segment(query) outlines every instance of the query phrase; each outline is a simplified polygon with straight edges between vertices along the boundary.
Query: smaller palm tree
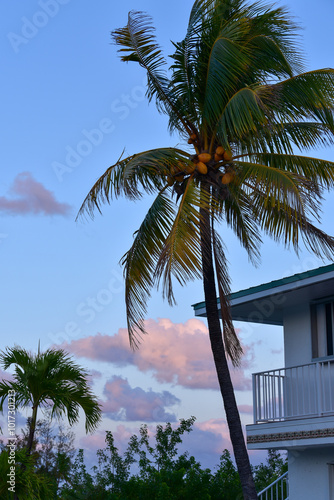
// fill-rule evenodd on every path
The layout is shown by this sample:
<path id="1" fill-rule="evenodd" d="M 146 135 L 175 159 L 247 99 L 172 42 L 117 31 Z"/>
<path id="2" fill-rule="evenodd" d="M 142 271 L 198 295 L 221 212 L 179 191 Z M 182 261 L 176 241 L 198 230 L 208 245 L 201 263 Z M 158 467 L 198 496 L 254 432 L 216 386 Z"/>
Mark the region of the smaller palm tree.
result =
<path id="1" fill-rule="evenodd" d="M 12 381 L 4 380 L 0 381 L 0 411 L 3 412 L 3 406 L 6 399 L 15 391 L 15 404 L 17 408 L 32 407 L 32 415 L 29 421 L 29 434 L 27 446 L 27 454 L 30 455 L 33 443 L 37 419 L 38 408 L 51 408 L 51 417 L 59 418 L 66 414 L 69 424 L 73 425 L 78 421 L 80 408 L 84 411 L 86 420 L 85 424 L 86 432 L 91 432 L 96 429 L 101 419 L 101 409 L 96 397 L 91 391 L 87 383 L 88 374 L 82 367 L 78 365 L 61 349 L 49 349 L 42 353 L 38 347 L 38 353 L 35 355 L 20 347 L 16 347 L 0 352 L 0 364 L 6 370 L 12 365 L 16 365 Z"/>

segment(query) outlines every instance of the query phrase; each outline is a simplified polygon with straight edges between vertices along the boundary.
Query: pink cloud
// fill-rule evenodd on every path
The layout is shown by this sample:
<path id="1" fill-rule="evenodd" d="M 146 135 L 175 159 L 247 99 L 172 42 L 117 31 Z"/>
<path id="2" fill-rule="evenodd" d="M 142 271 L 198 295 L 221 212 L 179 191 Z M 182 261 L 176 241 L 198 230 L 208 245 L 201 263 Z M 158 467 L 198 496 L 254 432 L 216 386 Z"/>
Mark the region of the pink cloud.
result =
<path id="1" fill-rule="evenodd" d="M 13 381 L 13 375 L 11 373 L 4 371 L 0 368 L 0 380 L 3 381 Z"/>
<path id="2" fill-rule="evenodd" d="M 245 405 L 238 405 L 239 410 L 241 413 L 248 414 L 252 415 L 253 413 L 253 407 L 252 405 L 248 405 L 244 404 Z"/>
<path id="3" fill-rule="evenodd" d="M 65 216 L 69 215 L 71 208 L 69 204 L 65 203 L 61 203 L 56 200 L 54 194 L 48 190 L 39 182 L 35 180 L 29 172 L 22 172 L 16 176 L 10 190 L 10 196 L 0 196 L 0 211 L 13 215 L 37 214 L 52 215 L 60 215 Z"/>
<path id="4" fill-rule="evenodd" d="M 201 422 L 196 422 L 191 433 L 188 435 L 184 436 L 182 445 L 180 448 L 180 452 L 188 451 L 190 455 L 193 455 L 201 464 L 203 468 L 207 467 L 212 469 L 219 464 L 220 457 L 225 449 L 228 449 L 233 457 L 232 446 L 230 440 L 228 428 L 225 419 L 210 419 L 212 420 Z"/>
<path id="5" fill-rule="evenodd" d="M 150 319 L 145 322 L 146 329 L 149 335 L 145 336 L 138 350 L 132 351 L 129 346 L 128 334 L 126 329 L 119 329 L 118 333 L 112 336 L 98 334 L 98 335 L 76 340 L 64 345 L 65 349 L 73 353 L 77 356 L 111 363 L 119 367 L 134 365 L 142 372 L 150 372 L 158 382 L 175 384 L 192 389 L 218 389 L 218 383 L 211 352 L 207 329 L 203 322 L 197 319 L 191 319 L 184 323 L 175 324 L 170 319 L 160 319 L 156 321 Z M 251 378 L 245 375 L 244 370 L 250 367 L 252 360 L 252 347 L 247 345 L 241 369 L 234 369 L 230 365 L 232 378 L 235 389 L 243 391 L 251 389 Z"/>
<path id="6" fill-rule="evenodd" d="M 102 377 L 102 373 L 96 370 L 90 370 L 86 378 L 90 386 L 93 386 L 95 380 L 103 378 Z"/>
<path id="7" fill-rule="evenodd" d="M 113 376 L 105 385 L 104 394 L 107 399 L 102 402 L 104 415 L 113 420 L 136 421 L 146 422 L 165 421 L 174 422 L 176 419 L 175 414 L 166 412 L 165 408 L 171 407 L 180 403 L 179 399 L 169 392 L 165 391 L 158 393 L 151 390 L 145 391 L 139 387 L 132 388 L 126 379 L 118 376 Z"/>
<path id="8" fill-rule="evenodd" d="M 105 440 L 106 435 L 105 431 L 96 431 L 94 434 L 90 435 L 86 435 L 80 438 L 79 440 L 79 444 L 81 448 L 88 450 L 93 450 L 95 451 L 99 449 L 103 449 L 106 445 Z"/>

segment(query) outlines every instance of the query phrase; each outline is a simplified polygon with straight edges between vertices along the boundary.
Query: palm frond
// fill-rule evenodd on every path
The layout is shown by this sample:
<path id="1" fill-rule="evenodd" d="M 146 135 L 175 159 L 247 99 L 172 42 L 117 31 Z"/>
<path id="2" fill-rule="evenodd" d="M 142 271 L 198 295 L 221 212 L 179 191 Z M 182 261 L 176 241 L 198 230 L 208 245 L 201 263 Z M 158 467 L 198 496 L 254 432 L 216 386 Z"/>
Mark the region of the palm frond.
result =
<path id="1" fill-rule="evenodd" d="M 294 74 L 304 71 L 304 59 L 298 39 L 300 30 L 300 26 L 292 18 L 286 7 L 275 7 L 272 5 L 266 5 L 259 1 L 253 3 L 248 6 L 248 17 L 251 21 L 252 28 L 251 33 L 255 36 L 259 35 L 267 37 L 273 41 L 282 53 L 289 66 Z M 270 68 L 271 61 L 268 62 Z M 283 70 L 285 65 L 283 62 Z"/>
<path id="2" fill-rule="evenodd" d="M 155 277 L 158 283 L 162 278 L 163 290 L 163 296 L 167 298 L 170 303 L 173 303 L 173 292 L 172 279 L 173 277 L 182 285 L 196 278 L 200 278 L 202 269 L 201 264 L 200 230 L 199 223 L 200 218 L 199 209 L 200 205 L 204 203 L 200 198 L 200 191 L 190 177 L 184 188 L 184 192 L 180 200 L 179 206 L 174 220 L 160 254 L 155 273 Z"/>
<path id="3" fill-rule="evenodd" d="M 238 173 L 238 181 L 241 185 L 247 183 L 250 192 L 261 190 L 266 198 L 266 203 L 268 207 L 274 200 L 279 205 L 288 205 L 294 206 L 299 212 L 303 213 L 309 191 L 317 195 L 317 186 L 310 180 L 304 177 L 291 172 L 260 163 L 250 162 L 237 161 L 233 161 Z"/>
<path id="4" fill-rule="evenodd" d="M 229 148 L 228 138 L 232 136 L 236 140 L 241 139 L 247 134 L 256 133 L 257 130 L 267 124 L 267 118 L 265 112 L 265 107 L 255 91 L 249 87 L 241 89 L 237 92 L 229 99 L 216 122 L 217 137 L 220 144 L 222 144 L 225 148 Z"/>
<path id="5" fill-rule="evenodd" d="M 308 249 L 316 255 L 321 258 L 333 259 L 334 253 L 334 238 L 330 236 L 318 228 L 302 213 L 298 212 L 294 207 L 275 204 L 268 206 L 262 193 L 256 193 L 252 198 L 252 204 L 255 220 L 266 234 L 277 241 L 283 242 L 286 247 L 293 246 L 294 250 L 298 253 L 300 246 L 300 237 Z"/>
<path id="6" fill-rule="evenodd" d="M 174 148 L 161 148 L 143 152 L 118 161 L 106 170 L 104 174 L 98 179 L 89 192 L 81 206 L 77 215 L 77 219 L 86 213 L 93 218 L 95 208 L 101 213 L 101 205 L 105 203 L 110 203 L 113 198 L 117 198 L 123 196 L 131 200 L 141 199 L 143 192 L 151 194 L 162 189 L 166 184 L 166 176 L 171 173 L 173 167 L 179 167 L 179 161 L 186 166 L 190 163 L 188 154 L 181 150 Z"/>
<path id="7" fill-rule="evenodd" d="M 272 35 L 265 35 L 262 33 L 256 35 L 252 38 L 247 43 L 252 53 L 252 66 L 255 73 L 259 75 L 272 75 L 276 77 L 292 77 L 292 69 L 282 49 L 276 41 L 272 37 Z"/>
<path id="8" fill-rule="evenodd" d="M 189 21 L 185 38 L 181 42 L 173 43 L 175 50 L 174 54 L 172 55 L 173 63 L 170 69 L 172 70 L 171 84 L 173 95 L 177 98 L 179 105 L 183 110 L 182 114 L 187 115 L 190 121 L 198 128 L 200 124 L 199 110 L 197 104 L 196 82 L 197 60 L 197 50 L 200 43 L 202 30 L 205 25 L 205 19 L 210 11 L 215 8 L 213 0 L 196 0 L 191 10 Z M 172 114 L 170 121 L 170 130 L 177 128 L 178 121 L 173 120 L 174 116 Z M 181 128 L 180 133 L 184 132 Z"/>
<path id="9" fill-rule="evenodd" d="M 247 194 L 239 187 L 232 184 L 229 189 L 229 195 L 222 205 L 222 216 L 227 225 L 231 228 L 236 235 L 240 243 L 245 249 L 251 262 L 256 266 L 259 264 L 260 258 L 260 248 L 262 241 L 257 225 L 255 224 L 252 210 L 250 206 L 250 201 Z"/>
<path id="10" fill-rule="evenodd" d="M 203 120 L 210 126 L 216 123 L 220 116 L 226 104 L 234 93 L 238 81 L 246 71 L 250 61 L 248 51 L 241 45 L 239 45 L 238 40 L 246 29 L 245 23 L 232 23 L 223 29 L 212 46 L 207 65 L 207 72 L 205 84 L 205 93 L 203 107 Z"/>
<path id="11" fill-rule="evenodd" d="M 315 158 L 295 155 L 274 154 L 264 153 L 255 153 L 250 155 L 251 159 L 279 170 L 280 171 L 286 171 L 294 173 L 316 183 L 317 187 L 316 191 L 323 186 L 329 189 L 334 186 L 334 162 Z"/>
<path id="12" fill-rule="evenodd" d="M 270 98 L 272 109 L 274 105 L 278 116 L 281 117 L 281 121 L 299 121 L 304 118 L 326 124 L 333 133 L 334 131 L 333 109 L 334 103 L 334 70 L 330 68 L 307 72 L 300 74 L 271 86 L 272 97 Z"/>
<path id="13" fill-rule="evenodd" d="M 293 123 L 282 124 L 281 128 L 284 133 L 288 135 L 292 143 L 301 150 L 316 149 L 314 148 L 332 146 L 334 143 L 334 137 L 333 133 L 325 124 L 314 122 L 291 122 Z"/>
<path id="14" fill-rule="evenodd" d="M 166 71 L 163 69 L 166 63 L 161 50 L 156 41 L 155 30 L 150 16 L 142 12 L 136 11 L 131 11 L 128 16 L 128 24 L 123 28 L 118 29 L 110 33 L 115 44 L 121 47 L 118 51 L 122 54 L 121 60 L 126 62 L 131 61 L 138 62 L 147 71 L 148 81 L 147 95 L 150 102 L 156 96 L 156 103 L 158 110 L 167 114 L 170 116 L 174 115 L 191 135 L 191 126 L 184 117 L 180 114 L 173 94 L 170 89 L 170 83 L 167 77 Z"/>
<path id="15" fill-rule="evenodd" d="M 159 193 L 149 210 L 144 220 L 135 235 L 135 239 L 130 249 L 123 257 L 121 262 L 124 267 L 124 273 L 126 289 L 125 294 L 128 328 L 130 343 L 135 348 L 138 344 L 138 337 L 145 332 L 143 317 L 144 318 L 146 314 L 147 302 L 150 296 L 152 288 L 154 284 L 154 276 L 157 264 L 164 244 L 167 236 L 173 223 L 174 213 L 174 206 L 164 194 Z"/>
<path id="16" fill-rule="evenodd" d="M 268 125 L 246 134 L 239 143 L 240 153 L 243 154 L 250 152 L 256 152 L 279 154 L 288 154 L 292 155 L 295 151 L 294 146 L 301 151 L 334 145 L 334 134 L 326 124 L 314 122 L 303 121 L 286 123 L 271 119 Z"/>

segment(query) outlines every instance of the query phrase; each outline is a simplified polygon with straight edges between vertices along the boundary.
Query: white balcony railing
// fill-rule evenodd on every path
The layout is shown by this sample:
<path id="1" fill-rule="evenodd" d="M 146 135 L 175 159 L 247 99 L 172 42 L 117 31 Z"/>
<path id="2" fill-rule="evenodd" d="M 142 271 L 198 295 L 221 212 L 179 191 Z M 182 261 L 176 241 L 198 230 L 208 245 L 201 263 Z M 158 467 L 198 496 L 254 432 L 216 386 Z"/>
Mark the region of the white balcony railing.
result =
<path id="1" fill-rule="evenodd" d="M 258 493 L 258 500 L 289 500 L 289 491 L 288 472 L 285 472 L 284 474 L 268 486 Z"/>
<path id="2" fill-rule="evenodd" d="M 254 418 L 255 423 L 280 421 L 285 420 L 290 420 L 298 418 L 320 416 L 334 414 L 334 361 L 323 361 L 314 363 L 253 374 L 253 396 Z"/>

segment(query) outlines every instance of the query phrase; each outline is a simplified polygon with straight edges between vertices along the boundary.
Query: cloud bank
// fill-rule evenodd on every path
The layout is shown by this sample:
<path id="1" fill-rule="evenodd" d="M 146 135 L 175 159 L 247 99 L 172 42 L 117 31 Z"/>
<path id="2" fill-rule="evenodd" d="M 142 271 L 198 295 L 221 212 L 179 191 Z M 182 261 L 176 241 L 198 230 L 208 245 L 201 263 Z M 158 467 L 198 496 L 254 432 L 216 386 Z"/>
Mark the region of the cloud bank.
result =
<path id="1" fill-rule="evenodd" d="M 103 361 L 113 364 L 118 367 L 135 366 L 140 372 L 148 372 L 160 383 L 169 383 L 192 389 L 219 389 L 210 346 L 207 329 L 203 322 L 197 319 L 191 319 L 184 323 L 175 324 L 170 319 L 160 319 L 156 321 L 150 319 L 145 322 L 146 331 L 150 334 L 144 337 L 138 350 L 132 351 L 129 346 L 128 334 L 126 329 L 120 329 L 115 335 L 111 336 L 98 334 L 98 335 L 76 340 L 62 346 L 67 350 L 79 357 L 83 357 L 97 361 Z M 245 354 L 241 369 L 231 369 L 232 380 L 236 390 L 242 391 L 251 389 L 251 378 L 245 375 L 244 370 L 250 367 L 252 359 L 252 349 L 248 345 L 245 349 Z"/>
<path id="2" fill-rule="evenodd" d="M 69 216 L 72 207 L 66 203 L 61 203 L 56 200 L 54 194 L 43 186 L 40 182 L 36 181 L 29 172 L 23 172 L 17 175 L 9 191 L 9 196 L 0 196 L 0 211 L 10 215 L 16 215 L 37 214 Z"/>
<path id="3" fill-rule="evenodd" d="M 106 383 L 103 393 L 107 400 L 102 402 L 104 415 L 113 420 L 151 422 L 163 421 L 176 422 L 176 417 L 174 413 L 168 413 L 165 409 L 180 403 L 180 400 L 168 391 L 159 392 L 155 392 L 151 390 L 146 391 L 139 387 L 132 388 L 129 384 L 127 380 L 119 376 L 114 376 Z"/>

